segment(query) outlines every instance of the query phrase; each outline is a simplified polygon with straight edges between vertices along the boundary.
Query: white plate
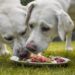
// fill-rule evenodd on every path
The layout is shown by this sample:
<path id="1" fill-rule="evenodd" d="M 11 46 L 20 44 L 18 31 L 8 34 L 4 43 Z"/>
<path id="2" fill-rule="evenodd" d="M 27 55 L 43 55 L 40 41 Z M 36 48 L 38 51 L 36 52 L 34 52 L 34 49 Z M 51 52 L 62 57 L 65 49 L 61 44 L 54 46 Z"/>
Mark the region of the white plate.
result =
<path id="1" fill-rule="evenodd" d="M 55 57 L 61 58 L 65 60 L 64 62 L 58 63 L 55 61 L 51 61 L 50 63 L 48 62 L 42 62 L 44 63 L 40 62 L 33 62 L 29 61 L 31 62 L 27 61 L 22 61 L 17 58 L 19 60 L 13 59 L 9 59 L 12 60 L 12 61 L 20 64 L 31 65 L 61 65 L 68 64 L 70 61 L 70 59 L 58 56 L 51 56 L 52 59 L 57 58 Z M 15 58 L 16 58 L 16 57 L 15 56 Z"/>

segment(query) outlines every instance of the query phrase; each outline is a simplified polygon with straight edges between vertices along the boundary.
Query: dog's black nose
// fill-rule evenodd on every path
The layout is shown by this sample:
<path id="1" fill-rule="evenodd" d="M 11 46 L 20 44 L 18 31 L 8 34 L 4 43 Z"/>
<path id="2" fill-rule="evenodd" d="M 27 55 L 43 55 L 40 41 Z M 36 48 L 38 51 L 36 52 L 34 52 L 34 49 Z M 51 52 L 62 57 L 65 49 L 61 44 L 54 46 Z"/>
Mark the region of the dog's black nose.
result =
<path id="1" fill-rule="evenodd" d="M 32 52 L 35 52 L 37 48 L 37 47 L 33 41 L 32 41 L 26 45 L 26 48 Z"/>
<path id="2" fill-rule="evenodd" d="M 30 52 L 28 51 L 24 51 L 24 52 L 19 54 L 20 59 L 26 58 L 26 59 L 30 57 Z"/>

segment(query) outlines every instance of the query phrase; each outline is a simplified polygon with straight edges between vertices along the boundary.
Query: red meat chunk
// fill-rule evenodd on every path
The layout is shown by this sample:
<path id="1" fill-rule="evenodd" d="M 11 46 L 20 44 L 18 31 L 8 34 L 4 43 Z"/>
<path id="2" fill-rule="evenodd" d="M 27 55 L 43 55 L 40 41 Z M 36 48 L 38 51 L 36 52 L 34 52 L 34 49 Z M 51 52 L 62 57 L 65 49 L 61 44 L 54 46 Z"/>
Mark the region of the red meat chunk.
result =
<path id="1" fill-rule="evenodd" d="M 31 62 L 49 62 L 51 60 L 49 58 L 42 56 L 32 56 L 31 58 Z"/>

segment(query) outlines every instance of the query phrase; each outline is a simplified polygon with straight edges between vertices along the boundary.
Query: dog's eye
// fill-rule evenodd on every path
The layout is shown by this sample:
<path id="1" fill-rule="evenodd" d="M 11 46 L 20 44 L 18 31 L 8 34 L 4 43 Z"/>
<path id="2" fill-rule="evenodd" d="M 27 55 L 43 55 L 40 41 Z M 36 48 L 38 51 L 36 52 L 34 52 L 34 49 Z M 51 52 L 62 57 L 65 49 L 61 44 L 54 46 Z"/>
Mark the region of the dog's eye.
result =
<path id="1" fill-rule="evenodd" d="M 42 27 L 41 30 L 45 32 L 45 31 L 49 31 L 51 29 L 48 27 Z"/>
<path id="2" fill-rule="evenodd" d="M 20 33 L 21 36 L 22 34 L 22 36 L 26 34 L 27 28 L 26 30 Z"/>
<path id="3" fill-rule="evenodd" d="M 33 29 L 34 27 L 34 25 L 33 24 L 29 24 L 30 28 Z"/>
<path id="4" fill-rule="evenodd" d="M 4 37 L 4 39 L 8 41 L 11 41 L 15 38 L 11 36 L 9 37 Z"/>

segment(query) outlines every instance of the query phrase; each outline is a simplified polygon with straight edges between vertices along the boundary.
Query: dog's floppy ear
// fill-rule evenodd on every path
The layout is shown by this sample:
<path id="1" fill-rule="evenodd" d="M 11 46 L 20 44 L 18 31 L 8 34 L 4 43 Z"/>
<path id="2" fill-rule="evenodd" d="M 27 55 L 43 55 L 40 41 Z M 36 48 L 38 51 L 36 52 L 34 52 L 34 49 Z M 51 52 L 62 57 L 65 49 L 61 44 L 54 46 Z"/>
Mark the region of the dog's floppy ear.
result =
<path id="1" fill-rule="evenodd" d="M 29 20 L 34 7 L 35 7 L 35 3 L 36 4 L 34 0 L 33 2 L 32 2 L 27 5 L 28 9 L 26 17 L 26 21 L 25 24 L 28 25 L 28 22 Z"/>
<path id="2" fill-rule="evenodd" d="M 73 30 L 73 27 L 74 24 L 71 18 L 70 17 L 65 11 L 61 10 L 59 11 L 57 11 L 58 24 L 58 30 L 59 38 L 60 36 L 61 40 L 64 40 L 67 32 L 65 31 L 69 30 Z M 71 29 L 67 29 L 71 27 L 72 26 L 72 28 Z M 69 26 L 70 26 L 70 27 L 69 27 Z"/>

